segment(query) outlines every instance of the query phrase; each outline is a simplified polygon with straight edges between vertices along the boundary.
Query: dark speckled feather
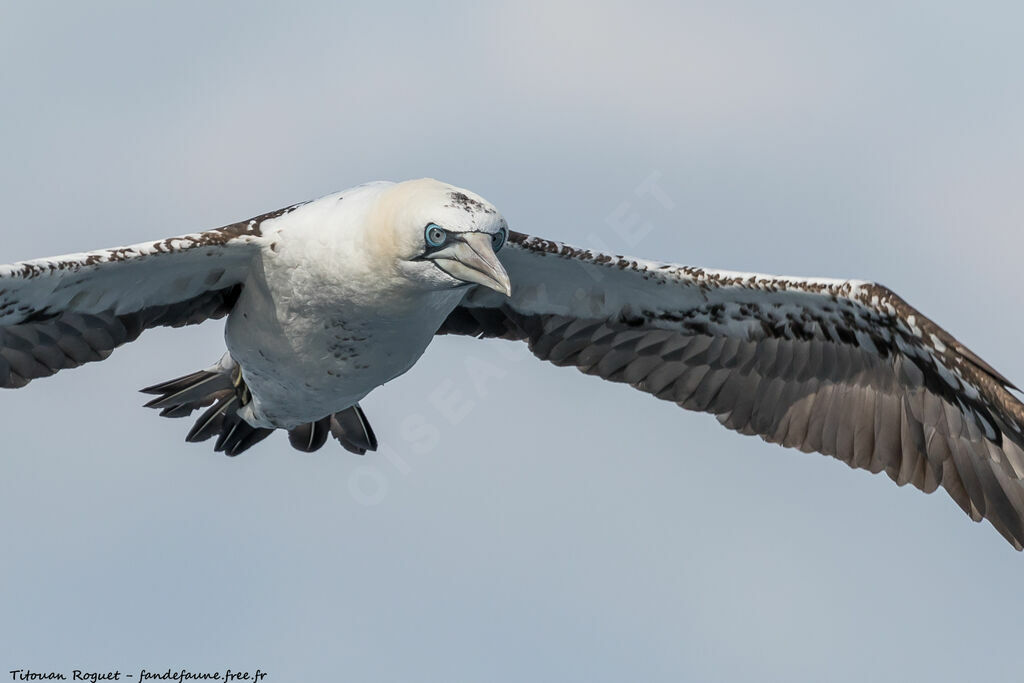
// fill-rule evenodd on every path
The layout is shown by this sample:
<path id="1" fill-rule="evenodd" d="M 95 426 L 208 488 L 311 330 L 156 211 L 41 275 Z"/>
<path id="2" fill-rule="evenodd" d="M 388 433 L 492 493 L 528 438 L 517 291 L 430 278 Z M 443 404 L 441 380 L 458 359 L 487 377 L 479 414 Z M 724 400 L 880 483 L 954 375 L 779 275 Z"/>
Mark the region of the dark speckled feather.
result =
<path id="1" fill-rule="evenodd" d="M 1024 537 L 1024 407 L 1008 390 L 1014 386 L 984 361 L 885 287 L 870 282 L 796 279 L 673 266 L 595 253 L 513 232 L 502 260 L 515 286 L 510 300 L 479 289 L 469 292 L 438 333 L 525 340 L 539 358 L 634 387 L 689 409 L 713 413 L 725 427 L 807 452 L 816 451 L 929 492 L 941 485 L 972 520 L 986 519 L 1020 551 Z"/>

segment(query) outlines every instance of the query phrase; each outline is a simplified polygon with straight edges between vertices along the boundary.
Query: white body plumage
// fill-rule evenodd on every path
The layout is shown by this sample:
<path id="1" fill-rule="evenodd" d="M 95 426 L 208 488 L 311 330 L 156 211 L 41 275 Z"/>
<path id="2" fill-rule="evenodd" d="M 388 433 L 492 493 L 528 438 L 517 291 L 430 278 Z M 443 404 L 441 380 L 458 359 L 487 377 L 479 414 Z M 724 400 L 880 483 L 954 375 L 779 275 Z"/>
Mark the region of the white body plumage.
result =
<path id="1" fill-rule="evenodd" d="M 230 354 L 240 366 L 253 398 L 239 413 L 254 426 L 284 428 L 311 422 L 355 404 L 372 390 L 409 370 L 423 353 L 439 327 L 466 293 L 461 286 L 424 287 L 422 272 L 411 272 L 395 266 L 395 250 L 419 250 L 419 242 L 405 246 L 393 227 L 411 219 L 416 225 L 445 220 L 447 226 L 463 225 L 473 214 L 451 207 L 441 215 L 397 217 L 410 204 L 411 194 L 451 190 L 431 180 L 409 187 L 379 181 L 320 198 L 261 224 L 261 250 L 227 323 L 225 337 Z M 504 222 L 496 212 L 486 215 L 494 225 Z"/>

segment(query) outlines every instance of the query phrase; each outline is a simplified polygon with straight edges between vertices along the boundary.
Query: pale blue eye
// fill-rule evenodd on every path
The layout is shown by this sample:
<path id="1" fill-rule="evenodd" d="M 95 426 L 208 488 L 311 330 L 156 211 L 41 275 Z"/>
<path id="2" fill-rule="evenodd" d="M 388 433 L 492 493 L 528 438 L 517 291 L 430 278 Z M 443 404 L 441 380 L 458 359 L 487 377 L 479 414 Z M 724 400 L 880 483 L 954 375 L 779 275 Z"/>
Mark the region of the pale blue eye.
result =
<path id="1" fill-rule="evenodd" d="M 444 244 L 447 238 L 447 232 L 439 226 L 433 223 L 426 225 L 425 234 L 425 240 L 428 246 L 433 247 L 438 247 Z"/>
<path id="2" fill-rule="evenodd" d="M 497 233 L 492 234 L 492 247 L 494 252 L 499 251 L 505 243 L 507 239 L 508 230 L 504 226 Z"/>

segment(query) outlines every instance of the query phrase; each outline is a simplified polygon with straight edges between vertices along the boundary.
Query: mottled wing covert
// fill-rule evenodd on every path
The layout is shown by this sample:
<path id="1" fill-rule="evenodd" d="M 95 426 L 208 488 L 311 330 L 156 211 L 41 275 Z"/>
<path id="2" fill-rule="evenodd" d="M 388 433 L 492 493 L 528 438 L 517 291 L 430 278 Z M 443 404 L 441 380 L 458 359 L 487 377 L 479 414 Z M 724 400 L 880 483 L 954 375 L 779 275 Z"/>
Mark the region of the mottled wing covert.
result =
<path id="1" fill-rule="evenodd" d="M 0 266 L 0 387 L 14 388 L 63 369 L 106 358 L 117 346 L 136 339 L 143 330 L 157 326 L 182 326 L 224 316 L 233 306 L 259 248 L 260 225 L 295 208 L 291 207 L 218 229 L 119 248 L 48 258 Z"/>
<path id="2" fill-rule="evenodd" d="M 514 232 L 500 256 L 514 285 L 511 299 L 482 288 L 473 288 L 438 333 L 525 340 L 538 358 L 635 387 L 688 409 L 712 413 L 728 428 L 808 452 L 817 451 L 930 493 L 941 485 L 973 520 L 988 519 L 1019 551 L 1024 543 L 1024 406 L 1008 390 L 1012 384 L 949 334 L 883 286 L 869 282 L 795 278 L 699 269 L 595 253 Z"/>

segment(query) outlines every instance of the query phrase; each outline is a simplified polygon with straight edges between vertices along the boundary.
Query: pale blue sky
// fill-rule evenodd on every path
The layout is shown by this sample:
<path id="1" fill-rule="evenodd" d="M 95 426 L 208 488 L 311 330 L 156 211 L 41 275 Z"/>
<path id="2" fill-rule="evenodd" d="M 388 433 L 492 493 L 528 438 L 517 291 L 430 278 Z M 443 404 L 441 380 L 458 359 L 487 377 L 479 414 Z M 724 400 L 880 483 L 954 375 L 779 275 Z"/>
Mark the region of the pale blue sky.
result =
<path id="1" fill-rule="evenodd" d="M 807 681 L 1008 680 L 1020 677 L 1024 560 L 989 526 L 972 524 L 944 494 L 926 496 L 820 456 L 784 451 L 632 390 L 537 362 L 515 344 L 441 338 L 415 369 L 363 402 L 384 449 L 362 459 L 332 447 L 309 457 L 276 436 L 235 461 L 182 441 L 189 425 L 141 408 L 140 387 L 205 366 L 222 353 L 220 322 L 196 329 L 150 332 L 109 360 L 0 394 L 5 447 L 0 462 L 0 670 L 263 668 L 274 681 Z M 743 270 L 875 279 L 895 289 L 1012 379 L 1024 380 L 1019 266 L 1024 222 L 1024 47 L 1019 3 L 892 2 L 516 3 L 486 4 L 314 3 L 280 10 L 267 3 L 0 3 L 0 201 L 4 207 L 0 262 L 135 242 L 224 224 L 365 181 L 431 176 L 473 189 L 497 204 L 516 230 L 661 260 Z M 633 191 L 654 173 L 672 202 L 671 210 Z M 612 227 L 624 210 L 652 227 L 640 240 Z"/>

